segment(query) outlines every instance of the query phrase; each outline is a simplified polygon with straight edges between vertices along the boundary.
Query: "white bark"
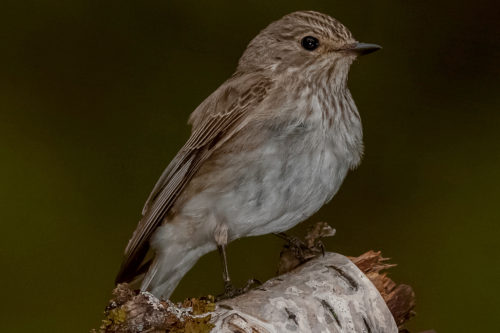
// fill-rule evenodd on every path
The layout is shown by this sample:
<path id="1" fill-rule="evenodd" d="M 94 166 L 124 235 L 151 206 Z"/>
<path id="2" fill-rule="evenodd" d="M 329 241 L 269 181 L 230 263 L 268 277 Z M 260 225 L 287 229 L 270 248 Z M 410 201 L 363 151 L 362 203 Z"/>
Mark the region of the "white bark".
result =
<path id="1" fill-rule="evenodd" d="M 100 333 L 179 332 L 259 333 L 302 332 L 361 333 L 398 333 L 397 324 L 401 324 L 411 316 L 414 305 L 414 293 L 409 286 L 396 284 L 380 271 L 392 266 L 377 252 L 370 251 L 351 260 L 337 253 L 328 253 L 312 259 L 293 270 L 270 280 L 261 286 L 235 298 L 214 303 L 212 298 L 187 299 L 181 304 L 175 304 L 167 300 L 159 300 L 147 292 L 135 292 L 126 284 L 121 284 L 112 292 L 114 296 L 107 307 L 103 323 L 99 329 Z M 285 260 L 283 251 L 280 266 L 293 267 L 289 257 Z M 391 312 L 397 316 L 397 323 Z"/>
<path id="2" fill-rule="evenodd" d="M 218 303 L 211 321 L 216 327 L 211 332 L 236 333 L 313 332 L 352 333 L 398 333 L 398 328 L 392 315 L 379 292 L 366 276 L 347 257 L 334 253 L 328 253 L 308 262 L 289 273 L 270 280 L 260 287 L 238 297 Z"/>

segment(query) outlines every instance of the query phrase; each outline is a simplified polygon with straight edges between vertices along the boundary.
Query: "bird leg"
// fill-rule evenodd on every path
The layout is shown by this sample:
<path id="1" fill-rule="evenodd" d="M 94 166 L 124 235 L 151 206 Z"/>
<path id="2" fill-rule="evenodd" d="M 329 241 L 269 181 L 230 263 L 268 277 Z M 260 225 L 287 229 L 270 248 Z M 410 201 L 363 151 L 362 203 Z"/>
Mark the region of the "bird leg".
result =
<path id="1" fill-rule="evenodd" d="M 284 246 L 280 254 L 280 261 L 278 267 L 278 274 L 283 274 L 290 271 L 307 261 L 319 255 L 325 255 L 325 247 L 321 239 L 323 238 L 334 236 L 336 231 L 325 222 L 319 222 L 310 227 L 303 241 L 301 239 L 291 236 L 289 236 L 284 233 L 276 233 L 274 234 L 287 242 Z"/>
<path id="2" fill-rule="evenodd" d="M 229 274 L 227 262 L 226 245 L 218 245 L 218 248 L 222 263 L 223 267 L 223 278 L 225 294 L 230 291 L 235 289 L 233 288 Z"/>
<path id="3" fill-rule="evenodd" d="M 226 249 L 228 242 L 228 227 L 224 224 L 218 224 L 214 234 L 221 260 L 222 261 L 223 271 L 224 293 L 217 297 L 222 299 L 226 298 L 230 298 L 234 297 L 236 293 L 236 289 L 233 287 L 229 273 L 227 261 L 227 256 Z"/>
<path id="4" fill-rule="evenodd" d="M 276 236 L 284 240 L 288 243 L 287 247 L 293 251 L 297 259 L 301 261 L 305 261 L 305 255 L 304 250 L 305 252 L 308 248 L 308 247 L 303 241 L 298 238 L 297 237 L 288 235 L 283 232 L 279 232 L 281 233 L 274 233 Z"/>
<path id="5" fill-rule="evenodd" d="M 216 228 L 215 234 L 215 238 L 218 245 L 218 249 L 222 263 L 223 271 L 224 293 L 216 297 L 216 301 L 232 298 L 240 295 L 248 291 L 255 284 L 260 284 L 259 280 L 253 279 L 248 280 L 246 285 L 242 288 L 235 288 L 232 283 L 229 274 L 228 266 L 227 261 L 227 254 L 226 252 L 228 240 L 228 229 L 226 225 L 222 225 Z"/>
<path id="6" fill-rule="evenodd" d="M 218 301 L 235 297 L 245 293 L 252 288 L 253 285 L 257 284 L 261 284 L 259 280 L 253 279 L 249 279 L 244 287 L 240 288 L 235 288 L 232 283 L 229 274 L 227 262 L 226 245 L 218 245 L 218 248 L 222 263 L 223 267 L 223 275 L 224 289 L 224 293 L 216 297 L 216 301 Z"/>

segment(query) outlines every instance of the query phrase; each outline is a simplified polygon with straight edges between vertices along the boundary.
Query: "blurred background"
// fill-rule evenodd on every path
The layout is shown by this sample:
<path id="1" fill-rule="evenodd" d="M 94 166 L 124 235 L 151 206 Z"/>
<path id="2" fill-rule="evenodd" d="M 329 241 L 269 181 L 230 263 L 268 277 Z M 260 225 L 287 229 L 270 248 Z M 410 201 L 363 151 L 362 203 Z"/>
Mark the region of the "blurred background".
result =
<path id="1" fill-rule="evenodd" d="M 188 137 L 190 129 L 185 123 L 191 111 L 234 72 L 238 59 L 252 37 L 272 21 L 294 10 L 313 9 L 332 15 L 345 24 L 360 41 L 382 44 L 384 50 L 360 59 L 352 67 L 349 84 L 364 122 L 366 152 L 362 166 L 350 174 L 334 200 L 290 233 L 300 236 L 313 221 L 325 220 L 337 229 L 337 236 L 327 241 L 327 250 L 356 256 L 370 249 L 379 250 L 399 266 L 390 270 L 392 279 L 415 287 L 418 315 L 408 325 L 412 332 L 433 328 L 439 333 L 495 331 L 497 324 L 500 273 L 499 258 L 500 182 L 499 13 L 497 1 L 380 1 L 140 1 L 3 1 L 0 6 L 1 51 L 0 56 L 0 218 L 2 239 L 0 246 L 2 300 L 0 314 L 1 332 L 85 332 L 99 325 L 125 246 L 136 225 L 143 203 L 161 172 Z M 252 277 L 264 281 L 275 274 L 282 241 L 272 235 L 235 241 L 229 248 L 230 269 L 237 285 Z M 180 285 L 173 298 L 221 293 L 221 263 L 215 252 L 202 258 Z"/>

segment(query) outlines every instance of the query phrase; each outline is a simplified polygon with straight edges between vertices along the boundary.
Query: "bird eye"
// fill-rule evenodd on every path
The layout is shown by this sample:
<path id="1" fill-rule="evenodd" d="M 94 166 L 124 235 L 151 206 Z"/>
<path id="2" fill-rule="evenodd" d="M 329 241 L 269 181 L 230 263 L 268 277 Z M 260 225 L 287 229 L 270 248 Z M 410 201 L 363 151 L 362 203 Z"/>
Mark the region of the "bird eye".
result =
<path id="1" fill-rule="evenodd" d="M 319 47 L 319 40 L 316 38 L 311 36 L 307 36 L 302 39 L 301 44 L 303 48 L 309 51 L 312 51 Z"/>

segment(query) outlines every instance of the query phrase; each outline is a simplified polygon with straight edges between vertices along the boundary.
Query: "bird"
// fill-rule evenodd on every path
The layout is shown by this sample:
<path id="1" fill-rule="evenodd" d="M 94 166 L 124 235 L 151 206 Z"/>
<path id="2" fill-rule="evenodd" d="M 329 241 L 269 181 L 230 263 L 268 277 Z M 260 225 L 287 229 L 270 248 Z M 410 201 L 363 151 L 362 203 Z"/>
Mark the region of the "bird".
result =
<path id="1" fill-rule="evenodd" d="M 308 218 L 334 197 L 350 169 L 357 167 L 363 155 L 363 134 L 360 116 L 347 84 L 348 74 L 351 65 L 357 57 L 380 49 L 380 45 L 358 42 L 344 25 L 330 16 L 316 11 L 298 11 L 286 15 L 268 25 L 252 39 L 240 58 L 235 73 L 201 103 L 190 115 L 191 135 L 161 175 L 144 205 L 141 218 L 125 250 L 124 258 L 115 283 L 139 281 L 141 290 L 150 292 L 157 297 L 168 299 L 182 278 L 195 264 L 201 256 L 218 249 L 223 263 L 223 277 L 225 294 L 231 297 L 236 291 L 229 276 L 226 246 L 232 241 L 239 238 L 273 233 L 282 233 Z"/>

